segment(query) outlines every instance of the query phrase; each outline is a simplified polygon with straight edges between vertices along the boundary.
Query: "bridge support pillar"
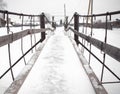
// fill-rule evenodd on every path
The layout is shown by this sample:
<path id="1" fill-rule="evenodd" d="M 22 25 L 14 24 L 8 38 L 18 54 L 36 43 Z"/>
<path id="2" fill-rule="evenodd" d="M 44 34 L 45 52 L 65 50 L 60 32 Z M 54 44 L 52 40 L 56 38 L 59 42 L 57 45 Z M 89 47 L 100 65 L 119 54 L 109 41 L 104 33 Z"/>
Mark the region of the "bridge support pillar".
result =
<path id="1" fill-rule="evenodd" d="M 79 16 L 77 12 L 74 14 L 74 28 L 78 33 L 79 31 Z M 74 41 L 75 39 L 77 46 L 79 44 L 78 35 L 74 34 Z"/>
<path id="2" fill-rule="evenodd" d="M 43 12 L 40 16 L 40 27 L 41 29 L 45 29 L 45 16 Z M 41 32 L 41 41 L 40 39 L 41 43 L 45 38 L 45 32 Z"/>

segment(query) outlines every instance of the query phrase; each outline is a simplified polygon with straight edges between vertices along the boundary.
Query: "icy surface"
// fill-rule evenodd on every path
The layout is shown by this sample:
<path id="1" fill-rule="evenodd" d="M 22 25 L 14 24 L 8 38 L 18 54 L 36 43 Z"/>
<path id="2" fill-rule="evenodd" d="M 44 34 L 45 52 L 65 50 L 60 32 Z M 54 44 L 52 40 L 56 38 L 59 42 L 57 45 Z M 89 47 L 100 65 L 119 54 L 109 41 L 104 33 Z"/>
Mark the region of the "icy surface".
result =
<path id="1" fill-rule="evenodd" d="M 23 85 L 19 91 L 18 94 L 95 94 L 95 93 L 91 84 L 84 70 L 72 45 L 68 37 L 64 35 L 64 31 L 60 30 L 57 29 L 54 35 L 50 37 L 50 38 L 45 46 L 38 59 L 30 73 L 27 78 Z"/>

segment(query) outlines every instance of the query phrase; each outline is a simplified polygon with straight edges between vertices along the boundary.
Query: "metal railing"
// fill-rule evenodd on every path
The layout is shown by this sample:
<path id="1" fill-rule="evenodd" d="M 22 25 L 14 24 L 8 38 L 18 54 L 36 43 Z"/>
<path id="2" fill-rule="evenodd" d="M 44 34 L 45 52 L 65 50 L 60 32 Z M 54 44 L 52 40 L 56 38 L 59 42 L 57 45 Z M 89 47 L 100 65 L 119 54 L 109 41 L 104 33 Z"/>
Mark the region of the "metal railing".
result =
<path id="1" fill-rule="evenodd" d="M 50 23 L 51 24 L 49 20 L 47 18 L 44 13 L 43 13 L 39 15 L 33 15 L 18 13 L 6 11 L 0 10 L 0 13 L 4 15 L 4 20 L 6 17 L 6 25 L 7 31 L 7 35 L 1 36 L 0 37 L 0 47 L 5 46 L 3 45 L 8 45 L 8 49 L 9 63 L 10 67 L 1 75 L 0 74 L 0 79 L 4 77 L 10 70 L 13 81 L 15 79 L 14 76 L 13 70 L 12 70 L 15 65 L 18 64 L 21 59 L 24 59 L 24 62 L 26 66 L 26 61 L 25 56 L 37 46 L 40 42 L 44 41 L 44 40 L 46 37 L 45 31 L 49 30 L 54 31 L 50 28 L 45 28 L 45 26 L 46 22 L 44 21 L 46 21 Z M 17 60 L 16 61 L 16 62 L 12 64 L 11 57 L 11 51 L 10 46 L 11 48 L 11 43 L 19 39 L 20 39 L 21 39 L 21 48 L 22 56 Z M 10 17 L 8 16 L 11 16 L 9 15 L 20 16 L 21 20 L 22 18 L 21 23 L 21 29 L 22 31 L 15 33 L 11 32 L 13 33 L 11 34 L 9 23 L 10 25 Z M 30 35 L 31 47 L 25 52 L 23 52 L 23 37 L 28 36 L 26 35 Z M 24 18 L 25 16 L 30 18 L 30 29 L 24 30 L 23 29 L 23 24 Z M 37 17 L 38 17 L 40 21 L 39 20 L 40 29 L 35 29 L 33 28 L 34 26 L 35 21 L 34 18 Z M 35 33 L 41 33 L 41 36 L 38 42 L 36 42 L 36 38 Z M 34 35 L 35 44 L 32 43 L 33 39 L 32 41 L 33 33 Z"/>
<path id="2" fill-rule="evenodd" d="M 115 11 L 113 12 L 109 12 L 100 14 L 86 15 L 80 15 L 77 13 L 74 14 L 67 26 L 66 31 L 70 30 L 73 31 L 74 35 L 74 40 L 75 40 L 77 45 L 79 44 L 86 49 L 89 53 L 89 65 L 91 60 L 91 55 L 97 59 L 102 65 L 101 78 L 100 82 L 101 84 L 116 83 L 120 83 L 120 77 L 109 68 L 105 63 L 106 54 L 110 56 L 119 62 L 120 62 L 120 48 L 113 46 L 107 43 L 107 39 L 108 27 L 108 15 L 111 21 L 111 16 L 114 15 L 120 14 L 120 11 Z M 92 39 L 93 27 L 93 19 L 96 19 L 98 17 L 105 17 L 105 37 L 104 42 L 101 41 L 97 39 L 93 38 Z M 91 28 L 90 33 L 90 35 L 86 35 L 86 33 L 84 34 L 79 32 L 79 28 L 81 25 L 79 21 L 79 18 L 83 18 L 83 21 L 84 25 L 83 23 L 83 27 L 87 27 L 85 28 L 89 27 L 87 26 L 88 23 L 84 23 L 85 22 L 84 20 L 87 19 L 88 19 L 88 16 L 91 20 L 90 21 L 90 26 L 89 26 Z M 103 82 L 103 80 L 104 68 L 105 68 L 111 73 L 118 79 L 118 81 L 110 82 Z M 103 61 L 98 58 L 92 51 L 91 53 L 91 45 L 93 45 L 97 48 L 103 52 L 104 52 L 103 57 Z M 90 42 L 90 47 L 89 49 L 85 46 L 85 42 L 86 40 L 89 44 Z M 74 29 L 68 25 L 72 24 L 71 23 L 74 18 Z M 83 38 L 82 39 L 82 42 L 79 41 L 79 37 Z"/>
<path id="3" fill-rule="evenodd" d="M 111 20 L 111 16 L 114 15 L 120 14 L 120 11 L 117 11 L 113 12 L 109 12 L 100 14 L 86 15 L 80 15 L 77 13 L 76 12 L 67 24 L 65 24 L 65 29 L 73 31 L 74 35 L 74 39 L 75 39 L 77 45 L 79 45 L 79 44 L 86 49 L 89 53 L 89 65 L 91 61 L 91 55 L 95 57 L 102 65 L 101 78 L 99 82 L 100 82 L 100 84 L 116 83 L 120 83 L 120 77 L 109 68 L 105 63 L 106 54 L 110 56 L 119 62 L 120 62 L 120 48 L 113 46 L 107 43 L 108 24 L 108 15 Z M 8 35 L 0 36 L 0 47 L 5 46 L 3 45 L 8 45 L 8 51 L 9 63 L 10 67 L 0 76 L 0 79 L 4 77 L 10 70 L 13 81 L 14 79 L 14 75 L 13 70 L 12 70 L 14 66 L 18 64 L 21 59 L 24 59 L 24 63 L 26 64 L 26 61 L 25 56 L 34 48 L 41 42 L 46 38 L 46 34 L 45 31 L 48 30 L 53 30 L 49 28 L 45 28 L 45 18 L 49 24 L 53 26 L 54 26 L 54 23 L 51 23 L 43 13 L 40 15 L 31 15 L 27 14 L 17 13 L 6 11 L 4 11 L 0 10 L 0 13 L 2 13 L 6 19 L 7 24 L 6 29 L 7 27 L 7 34 Z M 93 19 L 97 18 L 95 17 L 105 17 L 105 37 L 104 42 L 101 41 L 92 37 L 93 29 Z M 11 43 L 19 39 L 20 39 L 21 39 L 21 48 L 22 56 L 13 64 L 12 65 L 11 58 L 11 53 L 10 46 L 11 48 Z M 11 33 L 9 23 L 9 15 L 11 15 L 20 16 L 22 20 L 21 21 L 21 32 L 13 33 L 13 31 L 11 35 Z M 119 80 L 115 82 L 103 82 L 103 80 L 104 68 L 105 68 L 111 73 Z M 30 35 L 31 40 L 31 45 L 30 49 L 28 49 L 25 53 L 23 50 L 23 37 L 28 36 L 26 35 Z M 85 30 L 85 34 L 79 32 L 79 28 L 81 25 L 79 22 L 80 18 L 83 18 L 83 23 L 83 27 L 89 27 L 91 28 L 89 37 L 88 35 L 86 35 L 87 30 L 86 32 Z M 104 52 L 103 56 L 103 60 L 100 60 L 91 50 L 92 45 L 93 45 L 97 48 Z M 24 30 L 23 31 L 23 26 L 24 16 L 29 17 L 30 19 L 30 29 Z M 38 17 L 40 21 L 40 23 L 39 21 L 40 29 L 34 29 L 33 26 L 34 26 L 33 23 L 35 23 L 34 17 Z M 37 43 L 36 41 L 35 33 L 41 33 L 41 38 Z M 88 49 L 85 45 L 85 41 L 89 42 L 90 44 L 90 48 Z M 74 18 L 74 30 L 73 28 L 69 26 L 73 20 Z M 84 23 L 85 22 L 84 20 L 90 18 L 90 22 L 89 26 L 88 23 Z M 34 34 L 35 42 L 35 43 L 33 46 L 32 40 L 33 38 L 32 34 Z M 79 37 L 83 38 L 82 39 L 82 42 L 80 42 Z M 87 20 L 86 22 L 88 22 Z M 67 19 L 68 21 L 68 18 Z M 83 31 L 84 33 L 84 30 Z"/>

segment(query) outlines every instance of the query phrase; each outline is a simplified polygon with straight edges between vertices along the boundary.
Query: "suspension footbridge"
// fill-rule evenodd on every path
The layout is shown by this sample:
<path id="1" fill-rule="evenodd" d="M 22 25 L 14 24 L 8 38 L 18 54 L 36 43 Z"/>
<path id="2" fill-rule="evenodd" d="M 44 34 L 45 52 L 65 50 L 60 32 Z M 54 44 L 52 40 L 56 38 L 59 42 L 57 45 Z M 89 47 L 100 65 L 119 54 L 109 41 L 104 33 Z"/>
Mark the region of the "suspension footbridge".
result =
<path id="1" fill-rule="evenodd" d="M 120 14 L 120 11 L 109 12 L 101 14 L 87 15 L 80 15 L 76 12 L 68 23 L 66 19 L 65 24 L 58 26 L 60 27 L 55 26 L 55 23 L 48 20 L 48 19 L 43 13 L 40 15 L 32 15 L 17 13 L 6 11 L 0 11 L 2 13 L 3 13 L 6 19 L 7 29 L 7 35 L 0 36 L 0 47 L 2 47 L 6 45 L 8 45 L 8 49 L 9 66 L 11 66 L 0 75 L 0 79 L 4 78 L 8 72 L 11 72 L 11 76 L 13 80 L 11 84 L 6 90 L 4 94 L 39 94 L 78 94 L 82 93 L 87 94 L 109 94 L 103 85 L 103 84 L 120 83 L 120 77 L 105 64 L 105 59 L 108 54 L 112 59 L 113 57 L 116 61 L 120 62 L 120 50 L 119 48 L 114 46 L 107 43 L 107 35 L 108 27 L 107 29 L 108 23 L 108 17 L 112 18 L 111 17 L 112 15 L 116 15 Z M 93 22 L 94 18 L 101 17 L 101 16 L 106 18 L 105 27 L 105 40 L 101 41 L 92 37 L 93 26 Z M 13 43 L 18 40 L 21 40 L 21 48 L 22 56 L 17 60 L 13 63 L 12 64 L 11 57 L 11 50 L 10 48 Z M 18 32 L 15 33 L 10 30 L 11 26 L 9 26 L 10 22 L 9 23 L 9 18 L 11 15 L 18 16 L 21 18 L 21 23 L 22 31 Z M 101 76 L 99 80 L 92 68 L 90 63 L 91 61 L 91 56 L 93 56 L 102 66 Z M 107 69 L 117 80 L 118 81 L 104 82 L 103 80 L 104 70 Z M 25 66 L 21 72 L 17 77 L 14 77 L 14 73 L 13 69 L 16 65 L 20 63 L 22 59 L 25 64 Z M 25 53 L 23 49 L 24 49 L 23 40 L 25 36 L 30 36 L 30 42 L 31 46 Z M 103 60 L 99 59 L 91 50 L 93 44 L 97 49 L 98 49 L 103 52 Z M 79 27 L 81 26 L 80 21 L 80 18 L 83 18 L 83 23 L 82 27 L 86 28 L 89 27 L 91 32 L 89 36 L 84 32 L 79 32 Z M 23 30 L 24 25 L 23 22 L 25 17 L 29 17 L 30 21 L 30 28 L 28 29 Z M 27 63 L 26 60 L 26 55 L 33 50 L 35 50 L 35 51 L 31 58 Z M 33 24 L 36 22 L 34 21 L 35 17 L 39 18 L 40 22 L 38 28 L 33 28 L 37 26 Z M 83 49 L 87 50 L 89 53 L 89 59 L 87 62 L 86 58 L 83 53 Z M 87 19 L 90 18 L 92 22 L 88 24 L 88 20 L 87 23 L 85 25 L 84 21 L 85 19 L 89 20 Z M 37 43 L 35 34 L 40 34 L 39 38 Z M 87 41 L 90 45 L 89 48 L 85 46 Z M 45 27 L 49 24 L 52 26 L 48 28 Z M 33 36 L 34 38 L 34 45 L 33 42 Z"/>

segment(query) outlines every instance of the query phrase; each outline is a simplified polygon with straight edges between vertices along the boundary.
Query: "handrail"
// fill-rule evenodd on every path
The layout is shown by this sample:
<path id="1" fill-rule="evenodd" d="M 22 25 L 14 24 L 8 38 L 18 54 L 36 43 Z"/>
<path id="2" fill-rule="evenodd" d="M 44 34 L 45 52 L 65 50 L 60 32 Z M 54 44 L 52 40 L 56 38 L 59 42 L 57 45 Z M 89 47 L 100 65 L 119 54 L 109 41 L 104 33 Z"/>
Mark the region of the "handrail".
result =
<path id="1" fill-rule="evenodd" d="M 21 16 L 35 16 L 33 17 L 37 16 L 41 16 L 39 15 L 33 15 L 20 13 L 12 12 L 5 10 L 0 10 L 0 13 L 8 14 Z"/>
<path id="2" fill-rule="evenodd" d="M 86 35 L 79 32 L 78 32 L 72 28 L 70 27 L 66 30 L 70 30 L 69 29 L 74 32 L 74 33 L 87 41 L 95 46 L 99 49 L 101 50 L 115 59 L 119 61 L 120 61 L 120 50 L 119 48 L 112 46 L 108 44 L 104 44 L 104 43 L 96 39 L 89 37 L 91 36 L 86 36 Z M 119 81 L 120 79 L 114 72 L 111 72 L 113 71 L 109 68 L 98 58 L 90 51 L 79 41 L 80 44 L 90 53 L 102 64 L 115 76 Z M 114 49 L 117 51 L 114 52 L 109 53 L 111 52 L 109 52 L 110 50 L 111 49 L 115 50 Z M 118 57 L 119 59 L 118 59 L 115 57 L 117 52 L 118 52 Z M 102 46 L 102 50 L 101 48 Z M 116 50 L 116 49 L 117 49 L 118 50 Z M 112 55 L 112 53 L 113 53 L 113 54 Z M 114 57 L 114 55 L 115 55 L 115 56 Z"/>
<path id="3" fill-rule="evenodd" d="M 7 35 L 1 36 L 0 37 L 0 47 L 1 47 L 7 44 L 9 45 L 8 50 L 9 58 L 10 68 L 3 73 L 0 77 L 0 79 L 5 75 L 7 75 L 5 74 L 9 72 L 7 71 L 11 71 L 11 75 L 14 81 L 14 76 L 12 70 L 13 67 L 22 59 L 24 59 L 25 62 L 25 57 L 29 51 L 30 53 L 31 49 L 32 51 L 34 47 L 36 47 L 37 44 L 41 42 L 46 38 L 45 31 L 48 30 L 54 31 L 53 29 L 49 28 L 45 28 L 45 17 L 44 13 L 43 13 L 39 15 L 32 15 L 19 13 L 11 12 L 4 10 L 0 10 L 0 13 L 3 13 L 4 17 L 4 20 L 6 16 L 7 18 L 5 22 L 7 22 L 7 28 L 6 26 L 7 30 Z M 10 43 L 11 43 L 19 39 L 21 39 L 21 44 L 22 42 L 23 44 L 22 38 L 26 36 L 29 35 L 31 35 L 30 38 L 31 43 L 31 47 L 28 51 L 24 53 L 23 50 L 22 46 L 24 45 L 22 44 L 21 45 L 22 56 L 14 63 L 13 62 L 13 66 L 11 63 L 11 59 L 10 56 L 11 58 Z M 13 15 L 20 16 L 20 19 L 22 15 L 22 23 L 21 25 L 22 31 L 15 33 L 14 34 L 11 30 L 10 32 L 10 28 L 9 23 L 10 23 L 9 19 L 9 15 Z M 23 19 L 24 21 L 23 17 L 26 16 L 30 17 L 30 25 L 29 23 L 30 29 L 23 30 Z M 39 26 L 40 24 L 40 29 L 37 29 L 33 28 L 35 29 L 31 28 L 34 26 L 32 24 L 31 26 L 33 18 L 37 17 L 35 16 L 39 17 L 40 21 L 39 24 L 40 22 Z M 38 42 L 33 45 L 32 40 L 34 38 L 32 38 L 32 34 L 36 34 L 34 33 L 41 33 L 41 36 Z M 12 34 L 8 33 L 11 32 L 12 32 Z"/>
<path id="4" fill-rule="evenodd" d="M 74 33 L 87 41 L 92 44 L 96 47 L 110 56 L 116 60 L 120 62 L 120 48 L 115 47 L 109 44 L 105 44 L 105 43 L 101 41 L 86 35 L 79 32 L 78 32 L 72 28 L 70 27 L 68 28 L 74 32 Z"/>
<path id="5" fill-rule="evenodd" d="M 78 15 L 81 17 L 93 17 L 100 16 L 113 15 L 120 14 L 120 10 L 112 12 L 109 12 L 98 14 L 86 15 Z"/>
<path id="6" fill-rule="evenodd" d="M 45 28 L 47 29 L 28 29 L 15 33 L 3 36 L 0 36 L 0 47 L 5 45 L 9 43 L 11 43 L 15 41 L 28 35 L 41 32 L 44 32 L 48 30 L 54 31 L 50 28 Z"/>
<path id="7" fill-rule="evenodd" d="M 30 31 L 30 29 L 25 30 L 24 32 L 19 32 L 13 35 L 13 41 L 14 41 L 21 38 L 21 37 L 28 35 L 28 34 L 39 33 L 39 32 L 44 32 L 48 30 L 54 31 L 51 29 L 50 28 L 46 28 L 46 29 L 33 29 L 33 30 L 36 30 L 34 32 L 31 32 L 32 30 Z M 35 44 L 27 51 L 13 65 L 12 64 L 10 68 L 7 69 L 0 77 L 0 80 L 5 74 L 7 74 L 23 57 L 26 56 L 33 48 L 36 47 L 36 45 L 38 45 L 41 42 L 41 39 Z M 8 38 L 5 38 L 8 39 L 8 40 L 6 40 L 6 43 L 9 40 Z M 9 35 L 6 36 L 4 37 L 9 37 Z M 18 36 L 17 38 L 16 36 Z M 21 34 L 21 33 L 23 33 Z M 23 34 L 23 35 L 22 34 Z M 16 38 L 16 39 L 15 39 Z"/>
<path id="8" fill-rule="evenodd" d="M 108 22 L 109 24 L 108 20 L 108 16 L 110 16 L 110 22 L 111 20 L 111 16 L 113 15 L 120 14 L 120 11 L 116 11 L 112 12 L 108 12 L 99 14 L 85 15 L 80 15 L 75 13 L 73 17 L 72 16 L 72 20 L 74 16 L 74 29 L 68 26 L 68 27 L 67 27 L 66 31 L 70 29 L 72 32 L 73 30 L 74 36 L 74 38 L 76 42 L 76 44 L 79 44 L 89 52 L 89 65 L 90 63 L 90 58 L 92 54 L 102 65 L 101 78 L 100 80 L 101 84 L 116 83 L 120 83 L 120 78 L 120 77 L 113 72 L 105 63 L 105 60 L 106 54 L 110 56 L 114 59 L 118 61 L 119 63 L 120 61 L 120 48 L 113 46 L 107 43 L 107 38 Z M 97 18 L 95 17 L 99 16 L 97 17 L 101 16 L 105 16 L 105 25 L 104 23 L 105 27 L 104 25 L 105 29 L 105 37 L 104 42 L 101 41 L 97 39 L 93 38 L 92 37 L 92 32 L 94 27 L 93 24 L 93 17 Z M 84 24 L 83 26 L 83 33 L 81 33 L 79 31 L 80 24 L 78 23 L 80 23 L 79 20 L 78 16 L 83 18 L 83 24 L 84 22 L 84 18 L 86 17 L 90 17 L 91 19 L 91 25 L 90 23 L 91 32 L 89 36 L 85 35 L 87 34 L 84 32 L 84 26 L 87 28 L 86 24 L 85 26 Z M 112 73 L 119 81 L 109 82 L 103 82 L 102 79 L 103 81 L 104 68 L 108 69 L 110 73 Z M 95 46 L 95 47 L 99 49 L 103 52 L 104 52 L 103 56 L 103 60 L 100 60 L 95 54 L 91 52 L 91 44 Z M 85 41 L 89 42 L 90 44 L 90 49 L 88 49 L 85 45 Z M 82 44 L 79 40 L 79 38 L 76 39 L 77 36 L 78 38 L 78 36 L 82 38 Z M 84 33 L 85 33 L 86 34 L 82 34 Z M 77 17 L 78 19 L 76 19 Z M 71 20 L 69 21 L 71 22 Z M 71 23 L 68 24 L 69 25 Z M 75 25 L 76 24 L 78 25 Z M 77 28 L 79 29 L 76 29 Z"/>

